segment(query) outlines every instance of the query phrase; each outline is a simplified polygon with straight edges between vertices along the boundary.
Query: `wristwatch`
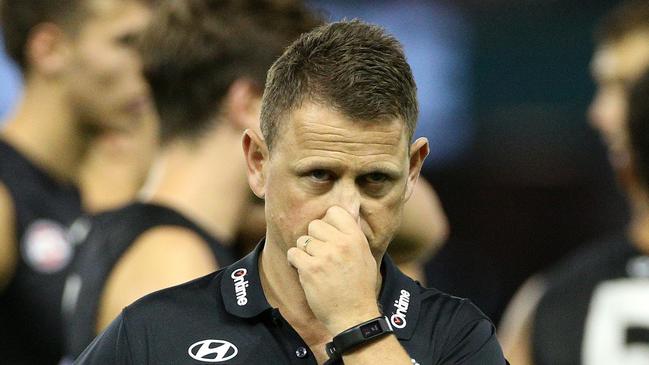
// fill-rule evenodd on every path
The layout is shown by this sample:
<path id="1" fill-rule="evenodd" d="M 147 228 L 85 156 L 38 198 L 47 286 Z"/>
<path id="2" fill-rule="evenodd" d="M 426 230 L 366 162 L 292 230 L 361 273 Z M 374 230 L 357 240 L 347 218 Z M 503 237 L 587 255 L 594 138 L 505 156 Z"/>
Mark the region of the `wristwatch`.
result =
<path id="1" fill-rule="evenodd" d="M 340 359 L 343 354 L 357 347 L 394 332 L 386 317 L 378 317 L 362 323 L 348 329 L 335 336 L 332 342 L 326 343 L 326 351 L 331 360 L 335 360 Z"/>

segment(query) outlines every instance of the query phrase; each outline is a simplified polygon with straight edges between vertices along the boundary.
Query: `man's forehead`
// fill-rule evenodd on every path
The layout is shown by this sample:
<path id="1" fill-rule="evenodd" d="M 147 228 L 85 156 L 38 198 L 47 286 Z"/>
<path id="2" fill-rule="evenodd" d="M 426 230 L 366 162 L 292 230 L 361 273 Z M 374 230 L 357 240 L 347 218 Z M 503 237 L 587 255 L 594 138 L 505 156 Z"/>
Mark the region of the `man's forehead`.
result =
<path id="1" fill-rule="evenodd" d="M 284 137 L 297 147 L 318 149 L 319 148 L 338 148 L 360 153 L 375 150 L 395 154 L 401 149 L 407 149 L 408 145 L 405 123 L 398 119 L 365 121 L 367 120 L 353 120 L 331 108 L 309 103 L 293 112 L 287 120 L 286 128 L 280 135 L 280 140 Z"/>

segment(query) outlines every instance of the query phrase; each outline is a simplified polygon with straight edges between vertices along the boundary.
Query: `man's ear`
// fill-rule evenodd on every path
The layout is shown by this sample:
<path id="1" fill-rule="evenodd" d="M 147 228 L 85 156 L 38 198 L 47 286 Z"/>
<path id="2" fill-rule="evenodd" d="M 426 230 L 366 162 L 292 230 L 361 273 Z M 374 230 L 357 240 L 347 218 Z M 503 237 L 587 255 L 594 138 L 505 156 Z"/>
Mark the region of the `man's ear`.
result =
<path id="1" fill-rule="evenodd" d="M 247 173 L 249 185 L 254 194 L 258 197 L 262 199 L 265 197 L 265 174 L 264 167 L 269 158 L 269 152 L 266 144 L 260 133 L 252 129 L 248 129 L 244 131 L 242 144 L 247 166 Z"/>
<path id="2" fill-rule="evenodd" d="M 428 140 L 424 137 L 420 137 L 411 145 L 410 149 L 410 153 L 409 170 L 407 183 L 406 190 L 406 195 L 405 197 L 407 201 L 412 194 L 421 170 L 423 163 L 429 152 L 429 145 Z"/>
<path id="3" fill-rule="evenodd" d="M 251 129 L 256 131 L 260 131 L 260 121 L 261 95 L 262 91 L 257 87 L 255 83 L 248 79 L 238 79 L 232 83 L 225 99 L 225 103 L 228 118 L 235 128 L 240 130 Z"/>
<path id="4" fill-rule="evenodd" d="M 43 23 L 38 25 L 31 30 L 25 46 L 25 54 L 29 70 L 47 76 L 55 76 L 64 70 L 71 54 L 71 47 L 70 40 L 59 26 L 53 23 Z"/>

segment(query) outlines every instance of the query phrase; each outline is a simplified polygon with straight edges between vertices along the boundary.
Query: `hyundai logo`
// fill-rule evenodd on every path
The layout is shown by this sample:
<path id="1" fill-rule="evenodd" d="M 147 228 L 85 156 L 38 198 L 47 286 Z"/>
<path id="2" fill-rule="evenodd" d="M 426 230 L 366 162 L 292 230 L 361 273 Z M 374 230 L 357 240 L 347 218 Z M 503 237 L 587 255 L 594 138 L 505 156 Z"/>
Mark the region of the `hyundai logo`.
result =
<path id="1" fill-rule="evenodd" d="M 200 361 L 213 363 L 226 361 L 235 357 L 238 353 L 237 347 L 228 341 L 207 339 L 197 342 L 190 346 L 187 353 L 194 359 Z"/>

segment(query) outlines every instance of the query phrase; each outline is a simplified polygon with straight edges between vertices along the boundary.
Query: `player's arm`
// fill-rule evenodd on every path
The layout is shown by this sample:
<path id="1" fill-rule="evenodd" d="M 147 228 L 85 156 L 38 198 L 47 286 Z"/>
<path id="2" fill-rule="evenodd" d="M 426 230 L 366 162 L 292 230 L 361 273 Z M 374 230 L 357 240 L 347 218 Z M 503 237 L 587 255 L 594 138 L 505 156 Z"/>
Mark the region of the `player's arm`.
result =
<path id="1" fill-rule="evenodd" d="M 4 184 L 0 183 L 0 291 L 7 285 L 13 275 L 17 261 L 18 255 L 15 239 L 16 233 L 14 207 L 10 194 Z"/>
<path id="2" fill-rule="evenodd" d="M 523 365 L 533 365 L 532 348 L 532 330 L 534 319 L 534 314 L 540 300 L 545 292 L 545 281 L 538 275 L 527 280 L 523 286 L 518 291 L 510 302 L 504 314 L 499 327 L 499 335 L 505 354 L 512 364 Z"/>
<path id="3" fill-rule="evenodd" d="M 119 261 L 109 276 L 101 298 L 97 321 L 97 333 L 101 332 L 110 322 L 118 316 L 122 309 L 141 297 L 152 292 L 188 281 L 208 274 L 219 268 L 212 252 L 205 241 L 193 231 L 180 227 L 165 226 L 151 229 L 140 236 L 133 245 Z"/>
<path id="4" fill-rule="evenodd" d="M 438 250 L 447 239 L 449 231 L 448 221 L 438 197 L 430 184 L 424 178 L 419 178 L 413 190 L 412 195 L 404 206 L 402 225 L 388 248 L 388 252 L 397 265 L 404 273 L 417 280 L 423 281 L 422 264 Z"/>

